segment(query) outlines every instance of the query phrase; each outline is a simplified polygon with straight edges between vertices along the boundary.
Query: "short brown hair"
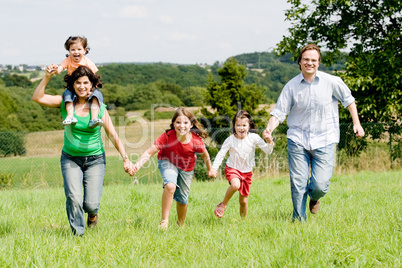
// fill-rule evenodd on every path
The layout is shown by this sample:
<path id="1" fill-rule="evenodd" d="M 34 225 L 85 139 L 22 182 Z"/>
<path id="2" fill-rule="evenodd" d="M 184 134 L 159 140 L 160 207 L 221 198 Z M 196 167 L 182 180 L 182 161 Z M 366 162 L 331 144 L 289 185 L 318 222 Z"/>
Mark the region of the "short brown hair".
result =
<path id="1" fill-rule="evenodd" d="M 316 50 L 318 52 L 319 56 L 319 62 L 321 62 L 321 54 L 320 49 L 316 44 L 310 43 L 312 44 L 309 44 L 303 47 L 300 52 L 298 57 L 298 61 L 299 69 L 301 69 L 300 65 L 300 61 L 301 63 L 303 53 L 308 50 Z"/>

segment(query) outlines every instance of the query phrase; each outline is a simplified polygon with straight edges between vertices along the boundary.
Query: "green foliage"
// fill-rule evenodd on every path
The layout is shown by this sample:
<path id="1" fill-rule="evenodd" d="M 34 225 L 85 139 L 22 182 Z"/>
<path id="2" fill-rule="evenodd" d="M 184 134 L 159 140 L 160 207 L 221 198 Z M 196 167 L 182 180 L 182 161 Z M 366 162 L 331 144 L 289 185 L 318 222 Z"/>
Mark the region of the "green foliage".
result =
<path id="1" fill-rule="evenodd" d="M 357 138 L 355 134 L 354 136 L 353 125 L 347 124 L 349 125 L 344 124 L 340 124 L 340 141 L 338 145 L 338 149 L 344 151 L 347 155 L 348 156 L 352 157 L 354 156 L 358 156 L 366 149 L 367 145 L 367 140 L 358 138 Z"/>
<path id="2" fill-rule="evenodd" d="M 38 71 L 34 71 L 30 73 L 32 74 L 29 75 L 29 79 L 34 79 L 39 77 L 40 76 L 40 72 Z"/>
<path id="3" fill-rule="evenodd" d="M 153 105 L 161 103 L 161 93 L 157 86 L 155 84 L 151 84 L 149 85 L 144 85 L 140 86 L 135 90 L 135 94 L 129 96 L 128 99 L 128 104 L 126 105 L 126 109 L 129 110 L 150 109 Z"/>
<path id="4" fill-rule="evenodd" d="M 147 110 L 144 114 L 143 116 L 150 121 L 153 121 L 163 119 L 171 119 L 173 116 L 175 112 L 173 111 L 169 111 L 163 112 L 155 111 L 151 112 L 150 110 Z"/>
<path id="5" fill-rule="evenodd" d="M 126 112 L 124 108 L 122 107 L 117 107 L 116 109 L 109 111 L 110 116 L 115 127 L 116 126 L 125 125 L 127 117 L 126 116 Z"/>
<path id="6" fill-rule="evenodd" d="M 119 107 L 124 108 L 125 111 L 154 108 L 158 106 L 202 106 L 207 104 L 208 91 L 205 87 L 208 82 L 208 73 L 212 74 L 213 79 L 220 80 L 218 72 L 221 68 L 219 62 L 215 62 L 212 66 L 205 68 L 195 65 L 151 64 L 108 64 L 99 67 L 104 86 L 100 89 L 104 97 L 104 102 L 108 107 L 112 111 Z M 0 77 L 0 131 L 24 131 L 29 132 L 62 129 L 60 113 L 58 109 L 47 108 L 33 102 L 31 98 L 34 90 L 40 81 L 31 82 L 26 78 L 30 75 L 36 76 L 36 73 L 20 72 L 11 74 L 11 65 L 8 70 L 3 71 Z M 273 103 L 277 98 L 284 85 L 288 80 L 299 72 L 298 68 L 290 59 L 290 54 L 277 58 L 274 53 L 262 52 L 264 53 L 249 53 L 235 56 L 250 67 L 247 71 L 242 88 L 244 94 L 232 97 L 240 98 L 244 109 L 249 109 L 243 105 L 249 102 L 255 103 L 251 98 L 261 98 L 260 102 Z M 62 74 L 52 77 L 47 86 L 46 93 L 62 95 L 63 91 L 65 71 Z M 262 111 L 254 115 L 257 123 L 262 121 L 266 114 Z M 259 66 L 264 69 L 253 70 Z M 221 87 L 228 87 L 225 82 Z"/>
<path id="7" fill-rule="evenodd" d="M 209 171 L 208 170 L 204 162 L 201 157 L 197 157 L 196 165 L 194 171 L 194 177 L 195 177 L 197 181 L 209 181 L 214 179 L 209 177 L 208 178 L 207 172 Z M 212 164 L 216 156 L 219 151 L 220 150 L 215 147 L 211 146 L 206 146 L 206 148 L 209 154 L 211 161 Z"/>
<path id="8" fill-rule="evenodd" d="M 182 99 L 184 106 L 189 107 L 200 106 L 204 105 L 205 101 L 205 97 L 207 92 L 205 88 L 203 87 L 192 87 L 185 88 L 184 93 Z"/>
<path id="9" fill-rule="evenodd" d="M 178 65 L 157 63 L 153 64 L 130 64 L 114 63 L 112 64 L 107 64 L 100 68 L 98 74 L 102 75 L 102 80 L 105 84 L 109 84 L 129 85 L 134 84 L 136 85 L 152 83 L 159 81 L 163 81 L 166 83 L 175 84 L 183 88 L 191 86 L 203 86 L 207 83 L 208 71 L 201 67 L 196 65 Z"/>
<path id="10" fill-rule="evenodd" d="M 133 95 L 134 95 L 135 87 L 132 85 L 123 86 L 116 84 L 105 84 L 101 90 L 101 94 L 102 92 L 104 99 L 104 103 L 108 106 L 109 110 L 110 108 L 114 109 L 116 107 L 125 107 L 128 103 L 128 98 Z"/>
<path id="11" fill-rule="evenodd" d="M 20 132 L 0 132 L 0 156 L 8 156 L 12 155 L 16 156 L 19 155 L 23 155 L 26 153 L 25 142 L 25 134 Z"/>
<path id="12" fill-rule="evenodd" d="M 402 123 L 400 122 L 396 122 L 390 126 L 388 130 L 390 134 L 390 140 L 391 154 L 392 160 L 399 159 L 397 158 L 402 159 L 402 134 L 401 136 L 402 130 Z"/>
<path id="13" fill-rule="evenodd" d="M 16 122 L 16 115 L 18 108 L 17 104 L 11 95 L 9 90 L 1 86 L 0 87 L 0 131 L 11 130 L 20 130 L 20 126 L 18 120 Z"/>
<path id="14" fill-rule="evenodd" d="M 161 94 L 160 100 L 162 105 L 167 106 L 165 105 L 177 107 L 182 105 L 182 102 L 180 98 L 176 95 L 170 92 L 165 92 Z"/>
<path id="15" fill-rule="evenodd" d="M 10 173 L 0 173 L 0 190 L 7 189 L 11 188 L 13 179 L 14 179 L 15 175 L 16 174 Z"/>
<path id="16" fill-rule="evenodd" d="M 244 85 L 244 80 L 247 74 L 244 66 L 239 64 L 234 58 L 231 58 L 225 62 L 223 67 L 218 69 L 219 81 L 216 81 L 212 75 L 210 74 L 208 86 L 207 84 L 206 104 L 210 105 L 214 112 L 209 111 L 205 106 L 200 110 L 204 117 L 201 121 L 206 128 L 210 129 L 210 134 L 212 139 L 219 144 L 222 144 L 225 139 L 230 135 L 231 122 L 233 117 L 239 109 L 247 110 L 252 116 L 256 115 L 263 116 L 265 112 L 261 111 L 259 115 L 256 111 L 258 105 L 262 103 L 264 99 L 264 93 L 262 88 L 255 85 Z M 215 135 L 217 131 L 220 135 Z M 226 130 L 222 132 L 222 129 L 228 129 Z"/>
<path id="17" fill-rule="evenodd" d="M 25 76 L 14 74 L 6 74 L 2 76 L 1 77 L 1 78 L 7 87 L 21 87 L 26 88 L 31 86 L 32 84 L 30 80 Z"/>
<path id="18" fill-rule="evenodd" d="M 358 0 L 342 1 L 324 1 L 314 0 L 308 5 L 299 0 L 291 0 L 292 7 L 286 11 L 287 20 L 291 22 L 292 26 L 289 30 L 290 36 L 284 38 L 278 45 L 276 51 L 282 55 L 291 52 L 297 57 L 298 48 L 310 42 L 317 43 L 328 50 L 321 60 L 325 64 L 330 65 L 340 58 L 342 49 L 350 49 L 347 65 L 346 72 L 341 75 L 352 90 L 357 102 L 362 120 L 369 122 L 383 122 L 396 121 L 402 117 L 402 88 L 401 84 L 402 64 L 402 48 L 401 44 L 402 36 L 402 6 L 400 1 L 370 0 L 362 1 Z M 345 119 L 346 115 L 342 115 L 341 119 Z"/>
<path id="19" fill-rule="evenodd" d="M 47 108 L 33 102 L 31 99 L 33 92 L 32 88 L 28 89 L 17 87 L 9 87 L 5 88 L 0 85 L 0 131 L 26 131 L 28 132 L 32 131 L 51 130 L 62 129 L 60 113 L 58 109 Z M 48 94 L 61 94 L 61 92 L 53 89 L 48 90 Z"/>

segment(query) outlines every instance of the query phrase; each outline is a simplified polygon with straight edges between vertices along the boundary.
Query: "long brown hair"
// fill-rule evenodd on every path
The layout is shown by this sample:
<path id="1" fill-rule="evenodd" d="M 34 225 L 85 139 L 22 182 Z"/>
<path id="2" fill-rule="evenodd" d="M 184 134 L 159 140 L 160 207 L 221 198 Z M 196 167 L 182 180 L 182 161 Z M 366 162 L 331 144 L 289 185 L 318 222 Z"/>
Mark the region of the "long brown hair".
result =
<path id="1" fill-rule="evenodd" d="M 250 126 L 249 132 L 254 133 L 256 133 L 255 125 L 251 116 L 247 111 L 243 110 L 239 110 L 235 115 L 233 118 L 232 125 L 232 133 L 236 134 L 235 128 L 236 120 L 239 119 L 247 118 L 249 122 L 249 128 Z"/>
<path id="2" fill-rule="evenodd" d="M 190 130 L 192 132 L 196 134 L 200 137 L 205 139 L 208 135 L 207 131 L 203 129 L 203 128 L 201 124 L 194 115 L 194 114 L 184 107 L 181 107 L 177 108 L 172 118 L 170 126 L 170 129 L 166 129 L 166 133 L 171 130 L 174 129 L 174 123 L 178 116 L 186 116 L 190 121 L 193 126 Z"/>

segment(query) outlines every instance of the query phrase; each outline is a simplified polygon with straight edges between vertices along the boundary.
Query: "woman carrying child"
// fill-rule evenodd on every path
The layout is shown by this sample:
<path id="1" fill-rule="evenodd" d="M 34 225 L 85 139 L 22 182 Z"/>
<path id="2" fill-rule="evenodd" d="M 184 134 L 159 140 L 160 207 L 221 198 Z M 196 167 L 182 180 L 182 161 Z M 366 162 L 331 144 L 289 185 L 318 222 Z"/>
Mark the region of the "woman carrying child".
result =
<path id="1" fill-rule="evenodd" d="M 64 144 L 61 155 L 60 161 L 66 199 L 66 210 L 69 223 L 72 230 L 73 234 L 83 236 L 85 229 L 85 217 L 84 213 L 88 213 L 87 222 L 87 226 L 91 228 L 96 226 L 98 222 L 98 211 L 99 211 L 105 173 L 106 159 L 101 134 L 101 127 L 91 128 L 88 125 L 90 118 L 90 111 L 87 100 L 88 96 L 88 91 L 102 85 L 100 77 L 84 66 L 79 66 L 72 74 L 65 77 L 66 87 L 73 90 L 77 96 L 75 107 L 75 113 L 77 116 L 77 123 L 65 128 L 64 133 Z M 45 90 L 48 83 L 57 70 L 57 65 L 53 64 L 47 67 L 45 76 L 35 90 L 32 99 L 44 107 L 59 108 L 63 118 L 67 118 L 67 113 L 62 96 L 45 94 Z M 125 171 L 131 175 L 132 165 L 126 153 L 124 146 L 119 137 L 114 127 L 105 105 L 102 104 L 99 114 L 104 122 L 104 128 L 108 137 L 123 158 L 123 166 Z"/>
<path id="2" fill-rule="evenodd" d="M 169 215 L 173 200 L 175 200 L 178 219 L 176 223 L 180 226 L 184 226 L 187 211 L 190 186 L 193 176 L 197 156 L 196 153 L 199 153 L 207 167 L 209 172 L 211 169 L 211 164 L 208 152 L 202 139 L 207 137 L 207 133 L 191 112 L 185 108 L 179 107 L 176 111 L 171 121 L 170 128 L 157 138 L 152 146 L 145 151 L 137 161 L 131 173 L 136 173 L 152 156 L 158 152 L 158 167 L 163 179 L 162 212 L 162 217 L 158 227 L 162 230 L 167 230 L 169 221 Z"/>
<path id="3" fill-rule="evenodd" d="M 272 153 L 274 142 L 271 140 L 267 140 L 268 144 L 257 134 L 255 133 L 255 126 L 250 114 L 243 110 L 239 110 L 233 118 L 233 127 L 232 131 L 234 134 L 230 135 L 224 142 L 214 161 L 211 171 L 209 174 L 212 177 L 216 177 L 217 171 L 223 160 L 227 152 L 229 151 L 229 157 L 227 160 L 225 167 L 225 175 L 230 185 L 227 190 L 224 198 L 222 202 L 218 204 L 214 212 L 216 216 L 220 218 L 222 217 L 230 199 L 236 191 L 239 191 L 240 215 L 243 219 L 246 217 L 248 209 L 248 199 L 250 188 L 252 181 L 252 171 L 255 164 L 255 148 L 258 147 L 268 154 Z"/>

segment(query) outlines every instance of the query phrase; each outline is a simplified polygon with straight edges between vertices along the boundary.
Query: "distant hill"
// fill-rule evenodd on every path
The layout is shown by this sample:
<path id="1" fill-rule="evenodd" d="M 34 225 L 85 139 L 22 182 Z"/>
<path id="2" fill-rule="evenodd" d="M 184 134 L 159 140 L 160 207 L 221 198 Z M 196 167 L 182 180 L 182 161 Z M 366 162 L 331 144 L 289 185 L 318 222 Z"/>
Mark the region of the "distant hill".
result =
<path id="1" fill-rule="evenodd" d="M 99 66 L 99 70 L 104 86 L 101 90 L 104 96 L 104 102 L 113 110 L 124 116 L 125 111 L 148 109 L 155 103 L 168 106 L 200 106 L 205 102 L 203 93 L 208 82 L 208 76 L 211 74 L 216 76 L 221 63 L 217 62 L 210 66 L 184 65 L 161 63 L 112 63 Z M 62 129 L 59 110 L 42 107 L 32 101 L 31 96 L 39 81 L 31 81 L 27 78 L 33 74 L 23 71 L 19 74 L 11 73 L 11 70 L 5 70 L 0 73 L 0 131 L 36 131 Z M 273 52 L 256 52 L 237 55 L 233 57 L 241 64 L 246 66 L 248 74 L 245 79 L 245 84 L 257 84 L 265 89 L 265 103 L 275 103 L 284 85 L 292 78 L 300 72 L 298 65 L 290 60 L 291 56 L 276 57 Z M 62 94 L 64 73 L 52 78 L 48 84 L 47 91 L 51 94 Z M 330 72 L 335 68 L 341 70 L 344 65 L 344 61 L 330 67 L 320 66 L 320 69 Z M 37 75 L 44 75 L 38 71 Z"/>

